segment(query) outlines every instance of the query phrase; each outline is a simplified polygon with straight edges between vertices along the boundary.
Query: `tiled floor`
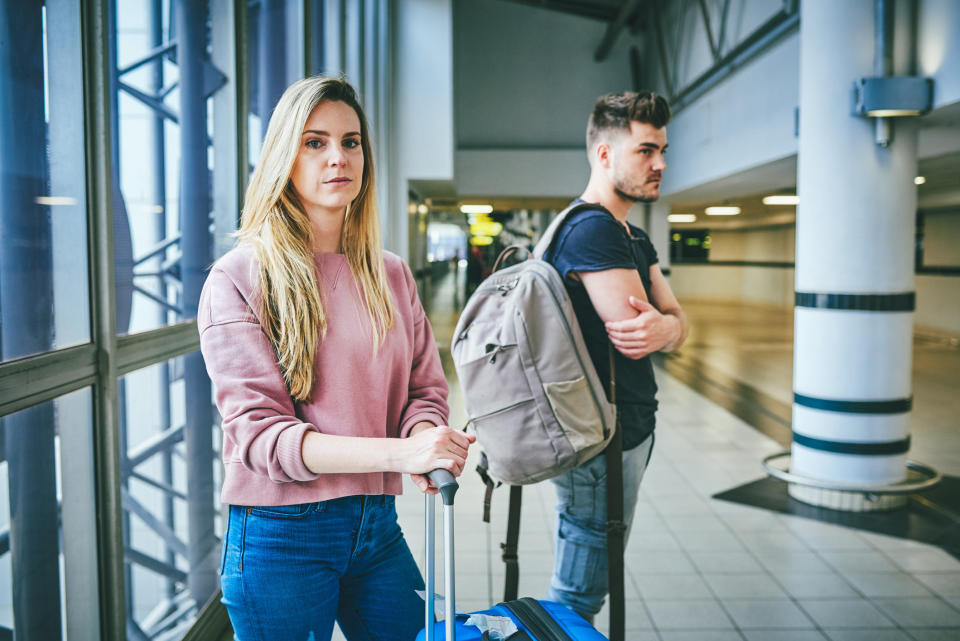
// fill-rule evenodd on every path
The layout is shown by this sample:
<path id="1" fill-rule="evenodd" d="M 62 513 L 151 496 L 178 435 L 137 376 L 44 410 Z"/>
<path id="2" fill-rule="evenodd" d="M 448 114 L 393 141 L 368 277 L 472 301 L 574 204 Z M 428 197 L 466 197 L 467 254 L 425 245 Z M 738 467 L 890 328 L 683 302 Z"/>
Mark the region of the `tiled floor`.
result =
<path id="1" fill-rule="evenodd" d="M 943 641 L 960 639 L 960 561 L 936 547 L 713 499 L 712 495 L 765 476 L 759 462 L 766 455 L 783 449 L 776 442 L 659 369 L 660 401 L 656 446 L 642 488 L 633 532 L 626 551 L 627 638 L 636 641 Z M 481 609 L 499 601 L 504 581 L 498 546 L 505 533 L 507 491 L 501 488 L 494 497 L 492 525 L 482 523 L 482 485 L 476 473 L 465 472 L 456 508 L 457 607 L 461 610 Z M 790 399 L 789 339 L 785 339 L 782 313 L 778 330 L 776 313 L 765 320 L 751 316 L 775 345 L 749 348 L 738 358 L 721 347 L 740 344 L 748 330 L 731 319 L 725 336 L 717 322 L 707 323 L 691 305 L 694 328 L 709 327 L 710 338 L 695 334 L 693 340 L 701 343 L 699 356 L 737 376 L 749 371 L 765 393 Z M 552 565 L 553 490 L 549 482 L 525 488 L 520 543 L 520 594 L 543 597 Z M 930 372 L 935 390 L 916 389 L 917 401 L 930 394 L 949 406 L 917 411 L 913 418 L 947 416 L 952 424 L 944 442 L 931 442 L 944 434 L 944 426 L 915 430 L 915 443 L 948 473 L 959 474 L 956 419 L 960 412 L 955 383 L 939 379 Z M 423 558 L 423 498 L 409 483 L 398 506 L 408 540 L 420 562 Z M 440 347 L 448 346 L 455 316 L 436 307 L 431 316 Z M 451 380 L 452 425 L 462 425 L 464 417 L 459 388 Z M 946 354 L 935 367 L 941 377 L 958 366 L 958 354 Z M 606 630 L 606 610 L 598 618 L 598 628 Z M 915 364 L 924 367 L 925 357 L 916 357 Z"/>

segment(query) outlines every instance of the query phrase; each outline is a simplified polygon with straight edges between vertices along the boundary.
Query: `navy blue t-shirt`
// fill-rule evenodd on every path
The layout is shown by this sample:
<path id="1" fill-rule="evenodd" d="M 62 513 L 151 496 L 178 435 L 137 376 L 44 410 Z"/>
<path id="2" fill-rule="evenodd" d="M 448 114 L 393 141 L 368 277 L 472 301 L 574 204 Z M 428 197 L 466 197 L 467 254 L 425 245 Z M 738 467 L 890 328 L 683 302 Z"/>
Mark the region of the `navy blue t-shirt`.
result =
<path id="1" fill-rule="evenodd" d="M 628 223 L 631 235 L 615 217 L 600 205 L 595 208 L 578 212 L 564 223 L 544 259 L 555 267 L 563 278 L 594 366 L 606 389 L 609 385 L 609 342 L 604 323 L 597 313 L 582 283 L 569 276 L 574 272 L 592 272 L 618 268 L 637 269 L 648 296 L 650 289 L 650 267 L 658 262 L 657 254 L 647 234 L 639 228 Z M 654 430 L 657 388 L 650 357 L 632 360 L 615 351 L 617 406 L 620 412 L 624 450 L 632 449 L 644 441 Z"/>

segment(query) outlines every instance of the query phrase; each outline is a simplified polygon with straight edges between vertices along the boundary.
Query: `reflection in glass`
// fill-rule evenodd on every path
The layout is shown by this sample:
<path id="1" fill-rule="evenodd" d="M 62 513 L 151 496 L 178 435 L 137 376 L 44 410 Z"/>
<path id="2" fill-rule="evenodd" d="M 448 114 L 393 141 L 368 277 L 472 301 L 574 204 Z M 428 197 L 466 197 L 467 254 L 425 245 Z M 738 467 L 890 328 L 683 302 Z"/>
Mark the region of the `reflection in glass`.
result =
<path id="1" fill-rule="evenodd" d="M 71 470 L 72 461 L 62 461 L 62 451 L 82 453 L 89 448 L 91 429 L 91 403 L 89 390 L 80 390 L 64 397 L 0 418 L 0 638 L 15 638 L 32 639 L 61 639 L 66 622 L 63 615 L 66 599 L 61 587 L 66 581 L 61 554 L 61 504 L 63 525 L 70 525 L 77 507 L 89 514 L 93 505 L 76 505 L 75 493 L 93 484 L 90 478 L 78 478 Z"/>
<path id="2" fill-rule="evenodd" d="M 196 398 L 189 393 L 186 374 L 199 352 L 126 375 L 120 382 L 124 527 L 128 624 L 143 639 L 179 638 L 195 619 L 198 609 L 216 592 L 220 541 L 216 534 L 223 530 L 219 512 L 219 492 L 222 478 L 211 397 Z"/>
<path id="3" fill-rule="evenodd" d="M 29 3 L 0 0 L 0 155 L 0 360 L 7 360 L 89 341 L 89 316 L 84 186 L 83 129 L 77 124 L 83 122 L 78 8 L 67 2 Z M 48 41 L 51 33 L 56 33 L 55 47 Z"/>
<path id="4" fill-rule="evenodd" d="M 117 332 L 123 334 L 156 328 L 195 317 L 199 294 L 208 266 L 213 262 L 211 222 L 218 195 L 212 187 L 212 148 L 219 144 L 232 144 L 237 132 L 228 123 L 214 122 L 212 104 L 219 92 L 229 91 L 227 73 L 212 63 L 213 44 L 208 23 L 213 19 L 209 3 L 162 0 L 143 0 L 111 3 L 116 13 L 117 30 L 114 34 L 116 110 L 117 143 L 115 172 L 118 187 L 114 194 L 114 229 L 116 264 Z"/>

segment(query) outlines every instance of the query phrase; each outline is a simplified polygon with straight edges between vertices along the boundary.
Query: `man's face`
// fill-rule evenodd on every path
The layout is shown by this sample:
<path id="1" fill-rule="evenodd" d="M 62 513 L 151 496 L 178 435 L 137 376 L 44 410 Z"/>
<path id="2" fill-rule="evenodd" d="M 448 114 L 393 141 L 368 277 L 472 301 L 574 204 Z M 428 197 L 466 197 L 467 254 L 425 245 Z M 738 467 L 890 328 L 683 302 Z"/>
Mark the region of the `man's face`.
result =
<path id="1" fill-rule="evenodd" d="M 614 188 L 620 197 L 635 202 L 653 202 L 659 197 L 662 173 L 666 167 L 665 156 L 667 144 L 665 127 L 658 129 L 651 124 L 631 121 L 629 132 L 620 136 L 611 143 L 609 159 L 610 163 L 609 169 Z"/>

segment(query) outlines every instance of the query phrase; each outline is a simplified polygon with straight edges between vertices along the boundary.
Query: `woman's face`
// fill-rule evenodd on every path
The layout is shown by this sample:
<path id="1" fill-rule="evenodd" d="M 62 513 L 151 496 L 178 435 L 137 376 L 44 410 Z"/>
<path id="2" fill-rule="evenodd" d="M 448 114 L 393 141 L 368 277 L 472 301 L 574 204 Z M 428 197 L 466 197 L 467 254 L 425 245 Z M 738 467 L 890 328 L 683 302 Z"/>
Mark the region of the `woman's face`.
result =
<path id="1" fill-rule="evenodd" d="M 310 216 L 328 214 L 343 216 L 346 208 L 356 197 L 361 189 L 364 164 L 360 120 L 354 109 L 344 102 L 325 101 L 318 104 L 309 116 L 301 136 L 298 154 L 291 173 L 290 180 L 306 212 Z"/>

